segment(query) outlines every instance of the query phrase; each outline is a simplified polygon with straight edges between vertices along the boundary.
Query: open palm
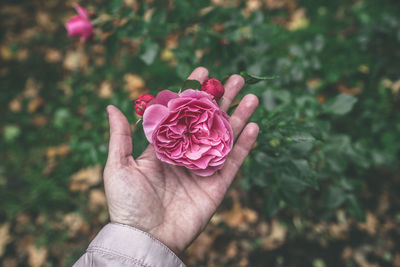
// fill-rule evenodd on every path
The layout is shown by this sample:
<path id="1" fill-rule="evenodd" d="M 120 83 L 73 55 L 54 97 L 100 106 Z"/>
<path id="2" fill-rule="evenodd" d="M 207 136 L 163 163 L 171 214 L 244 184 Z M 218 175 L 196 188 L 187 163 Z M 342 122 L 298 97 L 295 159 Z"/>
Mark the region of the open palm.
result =
<path id="1" fill-rule="evenodd" d="M 258 126 L 254 123 L 246 123 L 258 105 L 258 98 L 251 94 L 244 97 L 230 119 L 235 138 L 239 137 L 227 159 L 223 168 L 211 176 L 207 177 L 196 176 L 187 169 L 183 167 L 167 164 L 157 159 L 152 145 L 148 146 L 141 156 L 134 160 L 132 154 L 132 142 L 130 126 L 125 116 L 114 106 L 107 107 L 110 126 L 110 138 L 108 159 L 104 172 L 105 188 L 111 221 L 132 226 L 149 233 L 177 253 L 185 249 L 205 227 L 221 202 L 228 188 L 232 182 L 240 166 L 248 154 L 258 134 Z M 226 111 L 244 84 L 243 78 L 238 75 L 232 75 L 225 84 L 225 93 L 220 104 L 221 109 Z M 189 78 L 202 82 L 208 75 L 207 69 L 200 67 L 193 71 Z"/>

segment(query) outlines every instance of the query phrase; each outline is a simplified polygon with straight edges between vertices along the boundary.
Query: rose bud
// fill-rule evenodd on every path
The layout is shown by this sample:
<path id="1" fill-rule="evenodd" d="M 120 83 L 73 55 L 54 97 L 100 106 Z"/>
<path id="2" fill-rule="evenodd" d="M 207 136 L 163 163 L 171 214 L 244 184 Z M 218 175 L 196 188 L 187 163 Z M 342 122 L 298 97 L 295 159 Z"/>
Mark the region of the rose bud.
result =
<path id="1" fill-rule="evenodd" d="M 223 96 L 224 92 L 224 88 L 220 81 L 214 78 L 206 78 L 202 84 L 201 89 L 201 91 L 204 91 L 213 96 L 216 101 L 217 101 Z"/>
<path id="2" fill-rule="evenodd" d="M 88 12 L 82 7 L 78 5 L 75 4 L 74 7 L 76 10 L 78 14 L 70 18 L 65 25 L 66 28 L 69 36 L 71 37 L 76 36 L 80 36 L 80 41 L 83 42 L 87 41 L 92 35 L 93 33 L 93 25 L 90 20 L 90 16 Z"/>
<path id="3" fill-rule="evenodd" d="M 153 96 L 149 94 L 142 94 L 142 95 L 138 97 L 135 101 L 135 111 L 138 115 L 143 116 L 145 110 L 149 102 L 154 99 L 154 96 Z"/>

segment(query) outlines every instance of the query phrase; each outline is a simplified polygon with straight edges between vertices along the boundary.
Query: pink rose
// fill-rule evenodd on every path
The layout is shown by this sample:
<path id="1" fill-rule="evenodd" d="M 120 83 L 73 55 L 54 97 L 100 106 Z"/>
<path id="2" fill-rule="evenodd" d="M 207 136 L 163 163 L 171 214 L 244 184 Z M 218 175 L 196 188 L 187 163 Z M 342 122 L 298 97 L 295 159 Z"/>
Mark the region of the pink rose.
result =
<path id="1" fill-rule="evenodd" d="M 206 92 L 213 96 L 217 102 L 223 95 L 224 93 L 224 88 L 220 81 L 215 78 L 206 78 L 202 84 L 201 89 L 201 90 Z"/>
<path id="2" fill-rule="evenodd" d="M 73 5 L 77 12 L 79 14 L 72 17 L 71 17 L 65 25 L 66 28 L 69 36 L 80 36 L 80 42 L 84 42 L 93 35 L 93 26 L 91 22 L 90 21 L 90 17 L 87 11 L 82 7 L 78 5 Z"/>
<path id="3" fill-rule="evenodd" d="M 209 94 L 196 90 L 188 89 L 179 94 L 166 90 L 160 92 L 148 105 L 143 117 L 143 126 L 146 137 L 154 147 L 157 156 L 160 160 L 171 164 L 183 166 L 191 170 L 194 174 L 202 176 L 210 176 L 216 171 L 222 168 L 228 154 L 231 150 L 233 145 L 233 134 L 228 115 L 223 111 L 219 107 Z"/>
<path id="4" fill-rule="evenodd" d="M 143 116 L 143 115 L 148 104 L 153 98 L 154 100 L 154 96 L 147 94 L 141 94 L 135 101 L 135 111 L 138 115 Z"/>

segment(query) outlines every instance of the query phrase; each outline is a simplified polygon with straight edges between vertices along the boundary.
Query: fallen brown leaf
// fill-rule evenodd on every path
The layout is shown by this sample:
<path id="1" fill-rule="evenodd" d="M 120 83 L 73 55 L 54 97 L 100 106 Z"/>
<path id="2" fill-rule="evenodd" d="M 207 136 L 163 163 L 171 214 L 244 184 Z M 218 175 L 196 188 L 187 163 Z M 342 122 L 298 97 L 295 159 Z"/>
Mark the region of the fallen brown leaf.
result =
<path id="1" fill-rule="evenodd" d="M 322 80 L 319 78 L 316 77 L 312 78 L 308 80 L 307 81 L 307 86 L 314 90 L 318 88 L 322 83 Z"/>
<path id="2" fill-rule="evenodd" d="M 341 83 L 337 84 L 337 90 L 341 93 L 351 95 L 359 95 L 362 91 L 362 86 L 361 84 L 355 87 L 351 88 L 350 88 L 345 84 L 343 82 L 339 82 Z"/>
<path id="3" fill-rule="evenodd" d="M 8 46 L 4 44 L 0 46 L 0 57 L 5 61 L 12 59 L 13 56 L 11 51 L 9 47 L 10 46 Z"/>
<path id="4" fill-rule="evenodd" d="M 12 240 L 9 232 L 10 228 L 10 223 L 7 222 L 1 225 L 0 226 L 0 256 L 1 258 L 3 254 L 8 243 Z"/>
<path id="5" fill-rule="evenodd" d="M 352 255 L 353 255 L 353 251 L 351 247 L 350 246 L 346 246 L 343 250 L 341 256 L 341 257 L 343 260 L 347 260 L 351 259 Z"/>
<path id="6" fill-rule="evenodd" d="M 28 257 L 28 262 L 30 267 L 38 267 L 43 266 L 47 258 L 48 252 L 47 248 L 43 247 L 38 247 L 32 243 L 27 247 Z"/>
<path id="7" fill-rule="evenodd" d="M 375 235 L 379 226 L 379 222 L 375 215 L 374 216 L 371 212 L 367 212 L 366 218 L 366 222 L 364 223 L 358 223 L 358 227 L 362 230 L 366 231 L 368 234 L 372 236 Z"/>
<path id="8" fill-rule="evenodd" d="M 291 31 L 295 31 L 300 29 L 305 28 L 309 25 L 309 21 L 307 17 L 306 16 L 306 11 L 304 8 L 300 8 L 296 10 L 295 10 L 292 15 L 289 21 L 286 26 L 287 29 Z"/>
<path id="9" fill-rule="evenodd" d="M 47 158 L 53 158 L 57 156 L 61 156 L 59 157 L 66 156 L 70 151 L 70 146 L 67 144 L 63 144 L 58 146 L 52 147 L 48 147 L 46 150 L 46 154 Z"/>
<path id="10" fill-rule="evenodd" d="M 21 101 L 22 101 L 21 97 L 16 97 L 16 98 L 12 100 L 9 104 L 9 107 L 10 111 L 14 112 L 18 112 L 21 111 L 22 106 Z"/>
<path id="11" fill-rule="evenodd" d="M 108 99 L 113 97 L 113 91 L 111 83 L 107 81 L 103 81 L 100 86 L 99 93 L 99 97 L 104 99 Z"/>
<path id="12" fill-rule="evenodd" d="M 328 228 L 329 229 L 329 233 L 333 239 L 345 240 L 347 237 L 349 229 L 349 225 L 344 223 L 331 223 Z"/>
<path id="13" fill-rule="evenodd" d="M 32 99 L 31 99 L 28 105 L 27 109 L 29 113 L 33 113 L 34 112 L 40 107 L 44 104 L 44 100 L 42 98 L 36 97 Z"/>
<path id="14" fill-rule="evenodd" d="M 44 126 L 48 121 L 49 120 L 45 117 L 47 116 L 42 115 L 39 115 L 35 116 L 30 120 L 31 124 L 35 126 L 40 127 Z"/>
<path id="15" fill-rule="evenodd" d="M 207 232 L 202 232 L 193 244 L 188 248 L 187 252 L 190 256 L 199 260 L 204 260 L 206 254 L 208 254 L 211 246 L 214 241 L 215 237 L 210 236 Z"/>
<path id="16" fill-rule="evenodd" d="M 88 226 L 83 219 L 79 214 L 75 212 L 70 212 L 72 213 L 69 213 L 64 216 L 62 221 L 68 230 L 69 236 L 71 237 L 75 237 L 78 232 L 87 232 L 89 228 L 88 227 Z"/>
<path id="17" fill-rule="evenodd" d="M 45 61 L 49 63 L 56 63 L 62 60 L 62 55 L 60 51 L 56 49 L 50 48 L 49 47 L 46 51 L 45 57 Z"/>
<path id="18" fill-rule="evenodd" d="M 237 255 L 238 251 L 238 245 L 236 241 L 231 241 L 228 245 L 226 249 L 226 255 L 228 259 L 232 259 L 233 258 Z"/>
<path id="19" fill-rule="evenodd" d="M 84 70 L 87 68 L 88 64 L 88 56 L 82 51 L 77 50 L 79 51 L 68 51 L 65 56 L 63 64 L 64 68 L 70 71 L 74 71 L 79 69 L 83 69 Z"/>
<path id="20" fill-rule="evenodd" d="M 165 43 L 165 48 L 168 49 L 173 49 L 177 48 L 179 43 L 179 39 L 180 35 L 178 34 L 170 34 L 166 36 Z"/>
<path id="21" fill-rule="evenodd" d="M 89 198 L 89 209 L 93 211 L 94 211 L 105 208 L 106 206 L 106 198 L 104 193 L 103 190 L 98 189 L 94 189 L 90 191 Z"/>
<path id="22" fill-rule="evenodd" d="M 130 101 L 131 100 L 133 100 L 140 96 L 140 95 L 144 93 L 145 83 L 145 81 L 139 76 L 135 74 L 127 74 L 124 76 L 125 84 L 124 88 L 129 94 Z"/>
<path id="23" fill-rule="evenodd" d="M 271 223 L 271 229 L 269 235 L 266 236 L 262 238 L 262 247 L 267 250 L 273 250 L 281 246 L 284 242 L 286 238 L 287 229 L 283 226 L 282 226 L 278 220 L 274 219 Z"/>
<path id="24" fill-rule="evenodd" d="M 43 85 L 32 78 L 28 78 L 26 82 L 24 91 L 22 92 L 22 96 L 25 98 L 34 98 L 38 97 L 39 91 L 41 88 L 42 86 Z"/>
<path id="25" fill-rule="evenodd" d="M 228 7 L 236 7 L 242 2 L 238 0 L 213 0 L 211 1 L 213 5 L 226 7 L 230 8 Z"/>
<path id="26" fill-rule="evenodd" d="M 81 170 L 71 176 L 70 190 L 73 191 L 80 191 L 82 192 L 88 190 L 89 187 L 96 185 L 100 183 L 102 179 L 102 173 L 101 175 L 102 168 L 99 164 L 95 166 L 89 167 Z"/>
<path id="27" fill-rule="evenodd" d="M 283 8 L 287 3 L 287 1 L 285 0 L 264 0 L 264 2 L 268 9 L 272 10 L 279 9 Z"/>

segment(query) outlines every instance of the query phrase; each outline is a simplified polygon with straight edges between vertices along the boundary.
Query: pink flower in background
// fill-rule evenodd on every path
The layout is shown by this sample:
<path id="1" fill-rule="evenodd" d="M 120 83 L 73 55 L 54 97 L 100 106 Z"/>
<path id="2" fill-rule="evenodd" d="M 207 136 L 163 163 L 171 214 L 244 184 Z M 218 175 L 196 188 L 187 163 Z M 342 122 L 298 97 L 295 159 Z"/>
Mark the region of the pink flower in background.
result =
<path id="1" fill-rule="evenodd" d="M 149 102 L 153 99 L 154 99 L 154 96 L 147 94 L 142 94 L 142 95 L 138 97 L 135 101 L 135 111 L 138 115 L 143 116 L 143 112 L 144 113 L 147 106 Z"/>
<path id="2" fill-rule="evenodd" d="M 227 156 L 231 150 L 233 145 L 233 134 L 228 115 L 223 111 L 219 107 L 213 99 L 211 95 L 197 90 L 188 89 L 179 94 L 166 90 L 160 92 L 148 105 L 143 117 L 143 126 L 146 137 L 154 147 L 157 156 L 160 160 L 171 164 L 183 166 L 191 170 L 194 174 L 202 176 L 210 176 L 216 171 L 222 168 Z"/>
<path id="3" fill-rule="evenodd" d="M 213 96 L 217 102 L 223 95 L 224 93 L 224 88 L 220 81 L 215 78 L 207 78 L 207 80 L 206 78 L 202 84 L 201 89 L 201 90 L 206 92 Z"/>
<path id="4" fill-rule="evenodd" d="M 73 37 L 74 36 L 80 36 L 80 41 L 83 42 L 87 41 L 92 35 L 93 33 L 93 25 L 90 21 L 90 17 L 87 11 L 82 7 L 76 4 L 74 7 L 79 15 L 72 16 L 65 25 L 66 28 L 69 36 Z"/>

